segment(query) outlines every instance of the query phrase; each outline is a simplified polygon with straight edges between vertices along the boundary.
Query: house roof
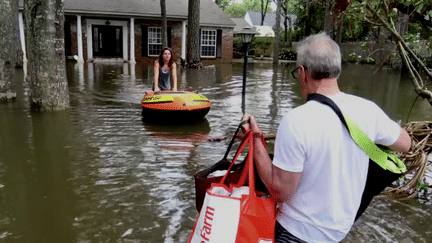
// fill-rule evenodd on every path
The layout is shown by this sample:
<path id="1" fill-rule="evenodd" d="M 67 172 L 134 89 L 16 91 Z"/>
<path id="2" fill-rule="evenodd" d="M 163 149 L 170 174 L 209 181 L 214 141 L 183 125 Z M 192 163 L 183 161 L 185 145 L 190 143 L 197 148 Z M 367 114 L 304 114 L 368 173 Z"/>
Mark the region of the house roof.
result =
<path id="1" fill-rule="evenodd" d="M 262 16 L 261 12 L 258 12 L 248 11 L 246 14 L 245 18 L 251 21 L 248 23 L 251 24 L 254 26 L 261 26 L 261 16 Z M 262 26 L 267 26 L 274 27 L 274 26 L 276 22 L 276 13 L 266 13 L 264 20 L 264 22 Z M 294 14 L 289 14 L 292 20 L 293 18 L 292 25 L 296 22 L 297 16 Z M 283 20 L 281 17 L 281 21 L 280 25 L 283 29 Z"/>
<path id="2" fill-rule="evenodd" d="M 159 19 L 161 15 L 160 4 L 160 0 L 76 0 L 64 0 L 64 9 L 66 15 L 80 14 L 80 15 L 124 17 L 145 18 L 152 18 Z M 200 25 L 205 26 L 221 26 L 234 27 L 235 25 L 221 9 L 211 0 L 200 0 Z M 187 20 L 188 14 L 188 5 L 186 0 L 166 0 L 166 8 L 168 20 Z M 19 0 L 21 10 L 23 6 L 23 0 Z"/>
<path id="3" fill-rule="evenodd" d="M 239 31 L 242 30 L 243 30 L 243 28 L 247 26 L 252 28 L 252 27 L 245 19 L 241 18 L 231 18 L 231 20 L 235 23 L 234 32 L 234 33 Z"/>
<path id="4" fill-rule="evenodd" d="M 65 6 L 65 14 L 80 14 L 103 15 L 129 16 L 134 17 L 160 17 L 161 10 L 160 9 L 160 1 L 156 0 L 124 0 L 120 1 L 116 0 L 64 0 Z M 184 18 L 187 14 L 187 6 L 184 1 L 172 0 L 166 0 L 167 17 L 172 18 Z"/>
<path id="5" fill-rule="evenodd" d="M 268 26 L 256 26 L 254 27 L 258 33 L 258 35 L 256 36 L 263 37 L 275 37 L 275 33 L 272 27 Z"/>
<path id="6" fill-rule="evenodd" d="M 213 26 L 225 26 L 234 27 L 235 23 L 226 15 L 218 5 L 211 0 L 200 0 L 200 25 Z M 187 1 L 186 0 L 180 0 L 178 1 L 185 2 Z M 187 3 L 186 5 L 186 10 L 187 8 Z M 187 18 L 187 13 L 186 16 Z"/>

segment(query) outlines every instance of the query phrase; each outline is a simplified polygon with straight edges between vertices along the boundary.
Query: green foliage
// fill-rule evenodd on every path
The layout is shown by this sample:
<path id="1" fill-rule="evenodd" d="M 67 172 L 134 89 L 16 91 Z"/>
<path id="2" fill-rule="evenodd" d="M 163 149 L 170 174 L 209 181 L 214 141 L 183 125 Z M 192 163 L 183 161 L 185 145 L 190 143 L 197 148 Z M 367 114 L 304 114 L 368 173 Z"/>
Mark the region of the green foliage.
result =
<path id="1" fill-rule="evenodd" d="M 282 60 L 290 60 L 295 61 L 297 58 L 297 54 L 295 50 L 290 48 L 286 49 L 281 49 L 279 52 L 279 59 Z"/>
<path id="2" fill-rule="evenodd" d="M 233 38 L 233 50 L 237 52 L 244 52 L 243 45 L 243 43 L 241 37 L 237 37 Z"/>
<path id="3" fill-rule="evenodd" d="M 416 41 L 414 41 L 408 42 L 408 45 L 422 62 L 429 68 L 432 68 L 432 52 L 430 46 L 430 41 L 423 40 L 419 40 L 418 38 L 410 36 Z M 412 63 L 416 66 L 418 65 L 416 62 Z"/>
<path id="4" fill-rule="evenodd" d="M 255 37 L 252 42 L 252 46 L 255 48 L 260 48 L 264 50 L 264 52 L 271 46 L 272 42 L 269 38 L 265 38 Z"/>
<path id="5" fill-rule="evenodd" d="M 217 3 L 219 7 L 223 10 L 225 10 L 228 6 L 229 8 L 229 6 L 231 2 L 231 0 L 218 0 Z"/>
<path id="6" fill-rule="evenodd" d="M 359 63 L 361 59 L 361 55 L 358 55 L 354 52 L 350 54 L 349 55 L 348 61 L 350 62 L 354 62 Z"/>
<path id="7" fill-rule="evenodd" d="M 372 57 L 368 56 L 367 56 L 364 62 L 367 64 L 375 64 L 375 61 Z"/>
<path id="8" fill-rule="evenodd" d="M 376 62 L 372 57 L 368 56 L 367 57 L 363 59 L 361 55 L 357 55 L 354 51 L 353 53 L 349 54 L 348 61 L 351 62 L 359 63 L 370 64 L 375 64 Z M 362 47 L 363 49 L 363 44 Z"/>
<path id="9" fill-rule="evenodd" d="M 242 3 L 236 2 L 231 2 L 224 10 L 225 13 L 232 17 L 244 17 L 248 11 L 253 11 L 260 12 L 261 10 L 261 1 L 253 0 L 243 0 L 243 2 Z M 267 12 L 273 12 L 271 8 L 270 9 L 269 7 Z"/>
<path id="10" fill-rule="evenodd" d="M 420 191 L 422 190 L 427 191 L 429 186 L 426 182 L 421 180 L 420 178 L 417 182 L 417 186 Z"/>
<path id="11" fill-rule="evenodd" d="M 342 37 L 342 42 L 351 42 L 362 41 L 366 40 L 368 34 L 371 29 L 368 23 L 364 22 L 362 18 L 364 15 L 364 2 L 361 3 L 356 1 L 353 1 L 346 10 L 344 19 Z"/>

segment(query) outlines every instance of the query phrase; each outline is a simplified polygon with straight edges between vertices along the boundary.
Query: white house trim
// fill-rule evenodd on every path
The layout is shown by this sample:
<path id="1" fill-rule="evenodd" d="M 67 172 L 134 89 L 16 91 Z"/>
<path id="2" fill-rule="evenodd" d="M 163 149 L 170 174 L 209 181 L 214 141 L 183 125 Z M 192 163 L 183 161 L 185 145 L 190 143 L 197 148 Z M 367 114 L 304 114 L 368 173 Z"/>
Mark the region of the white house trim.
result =
<path id="1" fill-rule="evenodd" d="M 19 12 L 19 29 L 21 45 L 23 52 L 23 61 L 26 62 L 27 62 L 26 52 L 25 39 L 24 30 L 23 17 L 23 13 L 21 12 Z"/>
<path id="2" fill-rule="evenodd" d="M 135 58 L 135 39 L 134 22 L 134 18 L 130 18 L 130 63 L 136 63 Z"/>
<path id="3" fill-rule="evenodd" d="M 95 25 L 105 25 L 106 19 L 87 19 L 86 21 L 86 25 L 87 47 L 87 56 L 88 60 L 92 60 L 93 58 L 93 47 L 92 26 Z M 122 26 L 123 38 L 123 60 L 128 60 L 128 54 L 127 49 L 128 51 L 128 21 L 109 20 L 111 26 Z"/>
<path id="4" fill-rule="evenodd" d="M 81 15 L 77 15 L 77 37 L 78 55 L 78 60 L 76 60 L 80 63 L 84 62 L 83 51 L 83 45 L 82 32 Z"/>
<path id="5" fill-rule="evenodd" d="M 186 25 L 187 21 L 183 21 L 182 24 L 182 41 L 181 54 L 181 58 L 184 60 L 186 60 L 186 31 L 187 33 Z"/>

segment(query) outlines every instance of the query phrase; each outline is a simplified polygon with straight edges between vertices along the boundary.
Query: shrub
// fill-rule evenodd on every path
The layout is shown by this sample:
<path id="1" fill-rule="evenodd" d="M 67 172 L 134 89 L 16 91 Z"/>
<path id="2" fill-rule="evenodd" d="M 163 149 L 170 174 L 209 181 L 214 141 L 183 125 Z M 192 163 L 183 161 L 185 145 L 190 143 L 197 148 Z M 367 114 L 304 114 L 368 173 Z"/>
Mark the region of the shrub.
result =
<path id="1" fill-rule="evenodd" d="M 279 52 L 279 59 L 282 60 L 291 60 L 295 61 L 297 59 L 297 55 L 296 51 L 290 48 L 286 49 L 281 49 Z"/>

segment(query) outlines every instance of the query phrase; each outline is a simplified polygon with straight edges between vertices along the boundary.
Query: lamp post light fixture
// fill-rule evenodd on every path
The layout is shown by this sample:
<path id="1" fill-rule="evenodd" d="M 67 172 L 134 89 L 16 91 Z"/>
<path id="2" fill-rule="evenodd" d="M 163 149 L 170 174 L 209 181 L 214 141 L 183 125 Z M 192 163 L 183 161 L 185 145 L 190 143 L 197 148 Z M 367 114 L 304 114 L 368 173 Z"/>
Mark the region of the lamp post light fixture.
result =
<path id="1" fill-rule="evenodd" d="M 242 101 L 243 106 L 242 109 L 244 114 L 245 108 L 244 110 L 245 102 L 246 84 L 247 68 L 247 64 L 249 49 L 250 44 L 254 36 L 254 35 L 258 33 L 249 26 L 245 26 L 241 31 L 236 32 L 236 35 L 241 37 L 243 42 L 243 45 L 245 45 L 244 63 L 243 74 L 243 80 L 242 95 L 243 103 Z"/>

